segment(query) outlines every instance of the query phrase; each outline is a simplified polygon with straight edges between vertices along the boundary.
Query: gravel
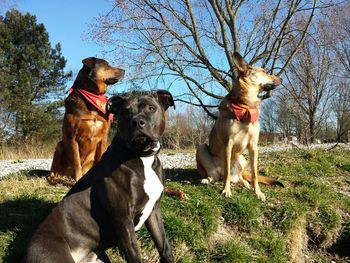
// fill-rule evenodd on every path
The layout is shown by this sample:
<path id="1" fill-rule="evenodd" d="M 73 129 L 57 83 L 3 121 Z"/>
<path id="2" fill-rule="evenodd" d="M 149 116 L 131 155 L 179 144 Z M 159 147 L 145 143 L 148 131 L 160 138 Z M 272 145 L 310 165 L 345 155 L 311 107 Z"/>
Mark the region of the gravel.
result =
<path id="1" fill-rule="evenodd" d="M 39 170 L 50 170 L 52 159 L 23 159 L 19 160 L 0 160 L 0 178 L 4 176 L 22 171 Z M 179 154 L 160 154 L 159 157 L 161 161 L 164 168 L 168 169 L 172 169 L 178 167 L 183 167 L 183 168 L 195 165 L 195 158 L 194 154 L 184 153 Z"/>
<path id="2" fill-rule="evenodd" d="M 6 176 L 10 174 L 16 173 L 20 171 L 39 170 L 50 170 L 52 159 L 23 159 L 19 160 L 0 160 L 0 177 Z M 180 168 L 178 167 L 184 168 L 195 165 L 195 155 L 192 153 L 179 153 L 175 154 L 160 154 L 159 157 L 161 161 L 164 168 L 167 169 Z M 297 146 L 290 145 L 286 145 L 266 147 L 260 147 L 259 151 L 262 153 L 267 152 L 282 151 L 290 149 L 294 147 L 306 149 L 309 148 L 318 148 L 327 149 L 331 148 L 335 144 L 316 144 L 309 147 L 299 145 Z M 345 149 L 350 150 L 350 144 L 339 144 L 338 147 Z"/>
<path id="3" fill-rule="evenodd" d="M 0 177 L 1 177 L 14 173 L 25 170 L 25 171 L 34 170 L 50 170 L 52 159 L 22 159 L 20 160 L 15 160 L 17 161 L 9 160 L 0 160 Z"/>

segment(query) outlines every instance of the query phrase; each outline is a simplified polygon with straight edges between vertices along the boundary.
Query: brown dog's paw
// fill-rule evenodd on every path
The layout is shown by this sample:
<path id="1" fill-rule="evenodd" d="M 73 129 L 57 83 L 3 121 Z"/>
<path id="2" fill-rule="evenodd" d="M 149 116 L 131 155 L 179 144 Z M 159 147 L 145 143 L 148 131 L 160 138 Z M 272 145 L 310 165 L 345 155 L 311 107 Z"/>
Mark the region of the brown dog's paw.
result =
<path id="1" fill-rule="evenodd" d="M 72 187 L 75 183 L 76 181 L 74 179 L 65 177 L 62 177 L 53 173 L 49 173 L 51 174 L 47 177 L 46 178 L 49 184 L 55 186 L 60 184 L 61 185 L 68 187 Z"/>

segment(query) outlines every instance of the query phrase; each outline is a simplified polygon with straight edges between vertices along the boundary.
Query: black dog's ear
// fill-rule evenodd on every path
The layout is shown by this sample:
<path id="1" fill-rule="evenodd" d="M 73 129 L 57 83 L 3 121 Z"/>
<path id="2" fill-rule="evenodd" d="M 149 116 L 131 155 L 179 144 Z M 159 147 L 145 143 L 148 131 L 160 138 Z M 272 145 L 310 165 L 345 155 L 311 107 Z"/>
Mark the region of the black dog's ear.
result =
<path id="1" fill-rule="evenodd" d="M 123 97 L 119 96 L 113 96 L 107 101 L 106 106 L 106 110 L 105 108 L 106 114 L 106 118 L 108 118 L 110 113 L 117 115 L 118 115 L 121 108 L 124 104 L 125 100 Z"/>
<path id="2" fill-rule="evenodd" d="M 165 90 L 157 90 L 156 95 L 157 93 L 158 100 L 163 108 L 165 109 L 163 110 L 167 110 L 169 106 L 173 106 L 175 110 L 175 106 L 173 98 L 170 92 L 169 92 Z"/>
<path id="3" fill-rule="evenodd" d="M 86 58 L 82 60 L 82 63 L 86 66 L 91 69 L 93 68 L 96 62 L 96 58 L 94 57 L 88 57 L 90 58 Z"/>

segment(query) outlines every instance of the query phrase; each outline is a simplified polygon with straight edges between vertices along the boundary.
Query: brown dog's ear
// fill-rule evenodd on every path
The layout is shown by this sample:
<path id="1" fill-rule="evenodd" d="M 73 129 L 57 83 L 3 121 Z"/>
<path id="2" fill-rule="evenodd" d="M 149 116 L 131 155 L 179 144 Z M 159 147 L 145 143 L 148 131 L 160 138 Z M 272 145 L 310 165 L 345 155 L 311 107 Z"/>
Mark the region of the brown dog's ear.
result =
<path id="1" fill-rule="evenodd" d="M 109 118 L 109 114 L 113 114 L 118 115 L 122 106 L 124 105 L 125 100 L 123 97 L 119 96 L 113 96 L 107 101 L 106 106 L 106 110 L 105 108 L 106 114 L 106 118 Z"/>
<path id="2" fill-rule="evenodd" d="M 156 94 L 161 105 L 164 109 L 165 110 L 167 110 L 169 106 L 173 106 L 175 110 L 175 106 L 173 98 L 170 92 L 169 92 L 165 90 L 157 90 Z"/>
<path id="3" fill-rule="evenodd" d="M 244 76 L 249 69 L 249 65 L 245 60 L 238 52 L 234 52 L 233 56 L 233 60 L 235 65 L 237 69 L 239 74 Z"/>
<path id="4" fill-rule="evenodd" d="M 94 57 L 88 57 L 90 58 L 86 58 L 82 60 L 82 63 L 86 66 L 91 69 L 92 68 L 93 68 L 96 62 L 96 58 Z"/>

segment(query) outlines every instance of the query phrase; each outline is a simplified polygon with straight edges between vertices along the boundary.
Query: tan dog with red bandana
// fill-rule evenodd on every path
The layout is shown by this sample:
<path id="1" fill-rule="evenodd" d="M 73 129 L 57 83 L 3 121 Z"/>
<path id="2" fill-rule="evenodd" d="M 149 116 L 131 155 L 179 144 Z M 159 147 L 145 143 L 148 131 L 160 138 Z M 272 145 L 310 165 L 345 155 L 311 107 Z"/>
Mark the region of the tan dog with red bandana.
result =
<path id="1" fill-rule="evenodd" d="M 270 185 L 283 185 L 279 182 L 269 177 L 258 176 L 258 156 L 259 124 L 258 119 L 260 102 L 259 93 L 263 91 L 267 92 L 281 84 L 281 79 L 277 76 L 267 74 L 264 69 L 257 67 L 252 67 L 244 60 L 240 54 L 236 52 L 234 55 L 234 60 L 238 73 L 234 86 L 227 96 L 221 102 L 219 108 L 219 116 L 210 134 L 209 141 L 209 145 L 203 144 L 198 146 L 196 155 L 197 167 L 198 171 L 203 178 L 202 183 L 209 183 L 224 179 L 224 187 L 222 192 L 225 197 L 231 197 L 231 191 L 230 182 L 240 182 L 244 184 L 247 188 L 251 188 L 250 181 L 258 198 L 265 201 L 265 195 L 261 192 L 258 181 Z M 245 149 L 248 149 L 249 155 L 250 173 L 246 172 L 247 162 L 242 154 Z"/>

